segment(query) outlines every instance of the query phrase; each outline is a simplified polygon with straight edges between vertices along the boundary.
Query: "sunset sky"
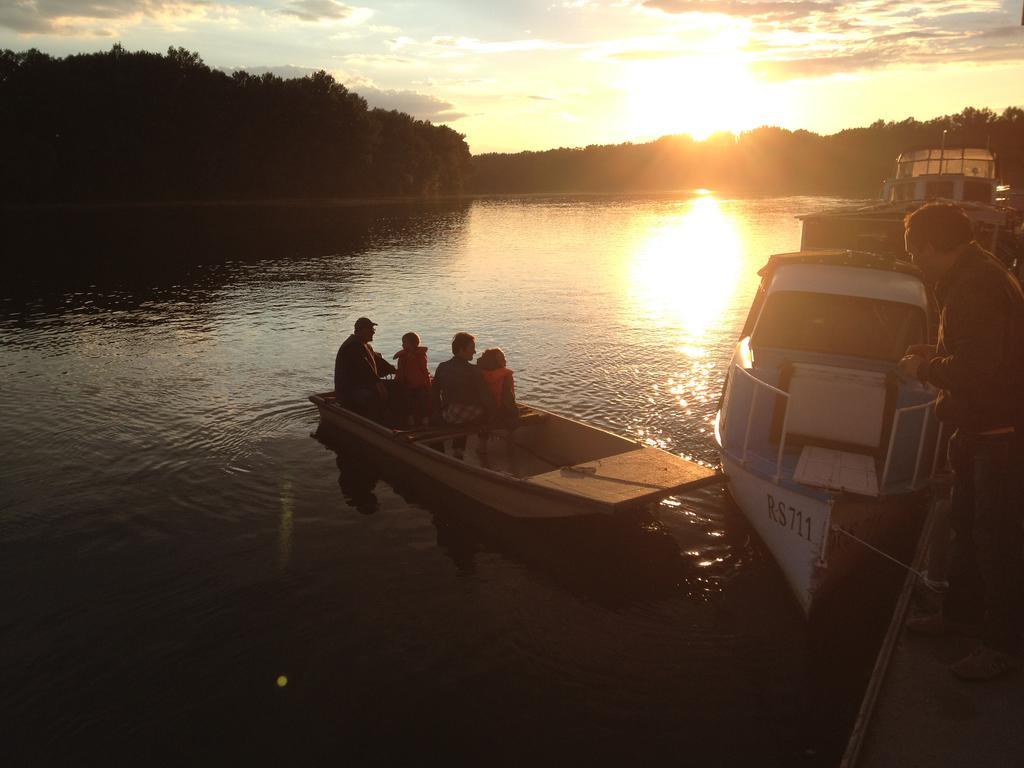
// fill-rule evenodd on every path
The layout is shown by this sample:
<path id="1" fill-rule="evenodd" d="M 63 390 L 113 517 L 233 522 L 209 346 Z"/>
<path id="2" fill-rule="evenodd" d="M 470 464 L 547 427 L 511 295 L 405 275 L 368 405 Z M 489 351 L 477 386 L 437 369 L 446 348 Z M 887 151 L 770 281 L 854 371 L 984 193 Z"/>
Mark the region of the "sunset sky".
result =
<path id="1" fill-rule="evenodd" d="M 109 49 L 117 41 L 132 50 L 164 51 L 171 45 L 196 50 L 210 67 L 301 75 L 323 68 L 375 106 L 399 109 L 464 132 L 474 153 L 647 140 L 665 134 L 686 132 L 700 139 L 717 130 L 737 131 L 767 124 L 827 133 L 878 119 L 929 118 L 971 106 L 1001 109 L 1024 104 L 1024 27 L 1020 26 L 1022 0 L 924 0 L 908 3 L 874 0 L 532 0 L 491 4 L 472 0 L 371 1 L 351 4 L 327 0 L 0 0 L 0 47 L 22 50 L 34 47 L 54 55 Z"/>

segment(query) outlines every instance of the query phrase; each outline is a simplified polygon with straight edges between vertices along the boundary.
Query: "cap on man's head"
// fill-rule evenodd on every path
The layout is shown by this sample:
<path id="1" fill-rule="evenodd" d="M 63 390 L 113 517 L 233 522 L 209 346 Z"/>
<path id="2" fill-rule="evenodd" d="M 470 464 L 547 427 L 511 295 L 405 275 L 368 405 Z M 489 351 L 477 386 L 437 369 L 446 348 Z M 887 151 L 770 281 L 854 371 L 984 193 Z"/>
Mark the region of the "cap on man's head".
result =
<path id="1" fill-rule="evenodd" d="M 355 321 L 355 325 L 354 327 L 357 331 L 363 328 L 372 328 L 378 324 L 365 317 L 360 317 Z"/>

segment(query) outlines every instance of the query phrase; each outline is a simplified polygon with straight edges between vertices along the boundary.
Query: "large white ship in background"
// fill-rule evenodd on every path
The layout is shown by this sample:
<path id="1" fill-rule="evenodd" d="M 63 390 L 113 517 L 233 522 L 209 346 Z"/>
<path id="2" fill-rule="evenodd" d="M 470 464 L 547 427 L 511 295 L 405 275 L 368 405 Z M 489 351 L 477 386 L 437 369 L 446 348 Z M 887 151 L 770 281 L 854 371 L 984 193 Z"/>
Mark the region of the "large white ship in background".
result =
<path id="1" fill-rule="evenodd" d="M 916 149 L 902 153 L 897 159 L 894 175 L 883 183 L 881 200 L 873 204 L 849 206 L 801 216 L 803 223 L 801 249 L 843 248 L 904 257 L 903 222 L 905 216 L 927 202 L 946 200 L 961 203 L 974 224 L 976 240 L 1019 276 L 1024 266 L 1024 237 L 1021 230 L 1024 213 L 1009 204 L 1018 198 L 999 182 L 997 157 L 990 149 L 958 146 Z"/>

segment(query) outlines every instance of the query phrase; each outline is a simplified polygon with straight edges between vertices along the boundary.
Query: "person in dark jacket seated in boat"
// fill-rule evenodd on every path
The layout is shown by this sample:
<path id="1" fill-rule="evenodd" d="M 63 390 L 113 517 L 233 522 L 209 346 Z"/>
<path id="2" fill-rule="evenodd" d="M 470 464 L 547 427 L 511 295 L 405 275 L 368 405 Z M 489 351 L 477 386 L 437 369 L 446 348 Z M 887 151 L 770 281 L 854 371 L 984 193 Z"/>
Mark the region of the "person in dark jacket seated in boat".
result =
<path id="1" fill-rule="evenodd" d="M 901 373 L 940 389 L 935 412 L 939 420 L 955 429 L 947 447 L 954 476 L 951 510 L 954 538 L 948 588 L 941 613 L 913 617 L 906 623 L 909 631 L 929 635 L 980 634 L 981 642 L 971 654 L 950 666 L 954 676 L 969 680 L 990 680 L 1022 668 L 1022 630 L 1024 626 L 1024 533 L 1024 421 L 1021 400 L 1024 395 L 1024 295 L 1017 280 L 973 239 L 971 221 L 959 205 L 936 202 L 920 208 L 905 219 L 906 249 L 933 288 L 940 310 L 937 346 L 912 346 L 898 366 Z"/>
<path id="2" fill-rule="evenodd" d="M 354 331 L 339 348 L 336 356 L 334 378 L 336 399 L 343 407 L 378 421 L 383 419 L 387 398 L 387 392 L 382 377 L 395 373 L 395 368 L 374 351 L 371 344 L 377 324 L 364 316 L 355 321 Z"/>
<path id="3" fill-rule="evenodd" d="M 468 426 L 478 423 L 483 424 L 495 411 L 493 399 L 490 395 L 480 369 L 471 362 L 475 354 L 475 337 L 468 333 L 460 332 L 454 335 L 452 343 L 452 359 L 438 364 L 432 384 L 432 410 L 446 426 Z M 465 449 L 466 437 L 453 439 L 453 450 L 459 458 Z"/>

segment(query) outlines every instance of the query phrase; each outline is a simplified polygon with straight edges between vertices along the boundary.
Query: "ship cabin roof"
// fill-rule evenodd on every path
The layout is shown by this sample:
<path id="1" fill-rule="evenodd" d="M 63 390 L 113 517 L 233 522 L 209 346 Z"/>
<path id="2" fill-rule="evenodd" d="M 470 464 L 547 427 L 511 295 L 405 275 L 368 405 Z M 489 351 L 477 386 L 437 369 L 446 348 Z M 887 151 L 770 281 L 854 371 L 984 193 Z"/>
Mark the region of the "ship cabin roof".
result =
<path id="1" fill-rule="evenodd" d="M 817 250 L 773 255 L 759 273 L 764 279 L 765 291 L 770 294 L 784 291 L 841 295 L 909 304 L 927 310 L 927 294 L 918 269 L 913 265 L 890 256 L 850 250 Z"/>

